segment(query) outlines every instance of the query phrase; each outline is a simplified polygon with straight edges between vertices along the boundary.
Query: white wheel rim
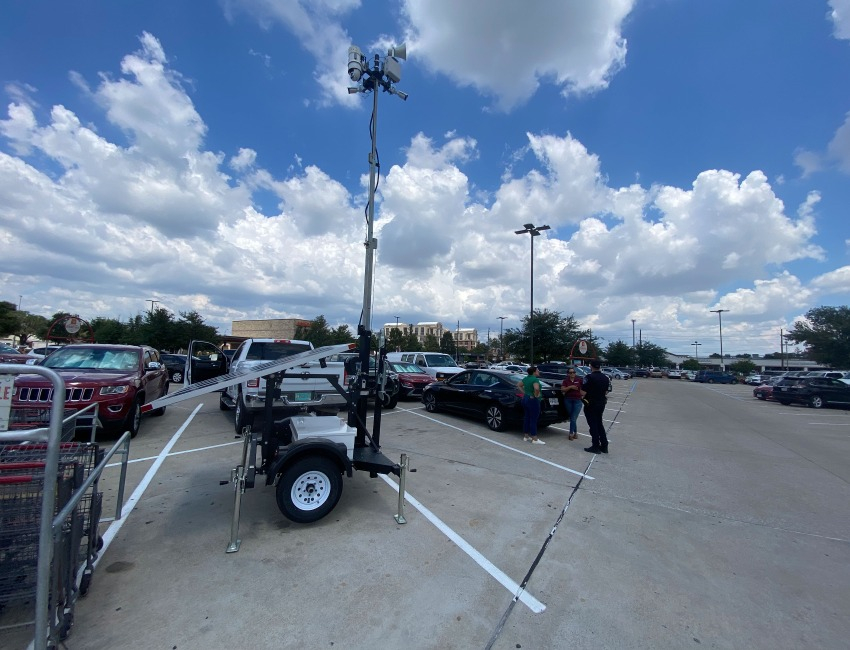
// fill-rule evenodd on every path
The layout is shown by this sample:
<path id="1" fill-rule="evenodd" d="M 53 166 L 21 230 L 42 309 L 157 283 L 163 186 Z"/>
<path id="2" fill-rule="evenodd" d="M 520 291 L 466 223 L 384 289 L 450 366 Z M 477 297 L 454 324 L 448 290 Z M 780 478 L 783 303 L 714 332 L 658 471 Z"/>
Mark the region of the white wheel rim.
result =
<path id="1" fill-rule="evenodd" d="M 502 418 L 501 417 L 501 412 L 496 409 L 490 408 L 492 409 L 488 409 L 487 416 L 487 420 L 491 427 L 496 427 L 500 426 Z"/>
<path id="2" fill-rule="evenodd" d="M 320 507 L 329 499 L 331 492 L 331 485 L 329 477 L 324 473 L 320 471 L 309 471 L 299 476 L 294 482 L 292 486 L 290 495 L 292 503 L 299 509 L 306 511 L 314 510 Z"/>

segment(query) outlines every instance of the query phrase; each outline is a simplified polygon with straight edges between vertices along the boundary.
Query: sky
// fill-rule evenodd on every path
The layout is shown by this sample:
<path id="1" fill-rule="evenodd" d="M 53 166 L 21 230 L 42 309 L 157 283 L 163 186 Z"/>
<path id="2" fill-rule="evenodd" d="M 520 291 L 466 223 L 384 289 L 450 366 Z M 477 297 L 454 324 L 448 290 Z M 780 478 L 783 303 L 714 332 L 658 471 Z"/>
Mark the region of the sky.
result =
<path id="1" fill-rule="evenodd" d="M 528 223 L 551 226 L 533 241 L 533 305 L 574 318 L 604 342 L 650 341 L 676 354 L 719 353 L 735 354 L 777 352 L 781 334 L 813 307 L 847 305 L 850 294 L 850 0 L 527 0 L 224 0 L 204 2 L 11 1 L 0 6 L 0 298 L 46 318 L 59 311 L 126 320 L 155 306 L 174 313 L 195 311 L 226 335 L 233 320 L 325 317 L 331 326 L 348 325 L 355 332 L 363 310 L 372 93 L 349 93 L 348 47 L 356 44 L 370 61 L 403 42 L 408 46 L 397 88 L 410 96 L 406 101 L 385 91 L 378 94 L 377 143 L 380 165 L 373 229 L 377 243 L 369 327 L 426 321 L 477 328 L 482 341 L 520 324 L 531 308 L 531 236 L 514 234 Z"/>

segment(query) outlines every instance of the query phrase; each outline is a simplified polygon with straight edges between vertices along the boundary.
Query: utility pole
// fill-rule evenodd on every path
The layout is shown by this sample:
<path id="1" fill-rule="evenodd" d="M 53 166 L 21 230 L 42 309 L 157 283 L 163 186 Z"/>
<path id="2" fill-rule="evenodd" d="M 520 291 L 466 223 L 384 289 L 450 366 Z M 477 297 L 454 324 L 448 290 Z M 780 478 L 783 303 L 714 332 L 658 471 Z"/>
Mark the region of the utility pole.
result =
<path id="1" fill-rule="evenodd" d="M 151 307 L 150 308 L 149 313 L 151 317 L 153 316 L 155 304 L 157 304 L 161 301 L 155 300 L 149 300 L 145 301 L 151 303 Z"/>
<path id="2" fill-rule="evenodd" d="M 524 229 L 515 231 L 515 234 L 521 235 L 526 233 L 530 234 L 531 247 L 530 266 L 530 311 L 529 324 L 530 346 L 530 354 L 529 365 L 534 365 L 533 319 L 534 301 L 534 248 L 533 244 L 535 236 L 539 236 L 541 231 L 550 229 L 550 225 L 545 225 L 537 227 L 530 223 L 524 225 Z"/>
<path id="3" fill-rule="evenodd" d="M 508 317 L 504 316 L 497 317 L 500 321 L 500 335 L 499 339 L 500 349 L 499 354 L 500 358 L 499 361 L 504 361 L 503 346 L 503 321 Z"/>
<path id="4" fill-rule="evenodd" d="M 699 362 L 698 351 L 698 347 L 702 344 L 696 341 L 695 342 L 691 344 L 695 347 L 695 358 L 697 362 L 698 364 Z"/>
<path id="5" fill-rule="evenodd" d="M 635 325 L 636 321 L 635 319 L 631 319 L 632 325 L 633 343 L 632 347 L 635 348 Z"/>
<path id="6" fill-rule="evenodd" d="M 719 320 L 720 347 L 720 370 L 723 371 L 725 370 L 725 365 L 723 353 L 722 325 L 722 313 L 730 311 L 727 309 L 718 309 L 716 310 L 710 310 L 711 313 L 717 313 Z"/>

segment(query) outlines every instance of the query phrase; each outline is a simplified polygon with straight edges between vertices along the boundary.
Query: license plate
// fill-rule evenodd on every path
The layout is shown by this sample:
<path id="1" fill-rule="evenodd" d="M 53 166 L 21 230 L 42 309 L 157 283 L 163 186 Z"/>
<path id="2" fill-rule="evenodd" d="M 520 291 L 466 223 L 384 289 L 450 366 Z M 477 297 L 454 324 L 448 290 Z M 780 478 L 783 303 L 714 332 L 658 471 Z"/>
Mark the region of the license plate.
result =
<path id="1" fill-rule="evenodd" d="M 558 404 L 558 398 L 548 398 L 549 404 L 552 406 L 557 406 Z"/>
<path id="2" fill-rule="evenodd" d="M 309 392 L 296 392 L 294 396 L 295 401 L 310 401 L 313 395 Z"/>

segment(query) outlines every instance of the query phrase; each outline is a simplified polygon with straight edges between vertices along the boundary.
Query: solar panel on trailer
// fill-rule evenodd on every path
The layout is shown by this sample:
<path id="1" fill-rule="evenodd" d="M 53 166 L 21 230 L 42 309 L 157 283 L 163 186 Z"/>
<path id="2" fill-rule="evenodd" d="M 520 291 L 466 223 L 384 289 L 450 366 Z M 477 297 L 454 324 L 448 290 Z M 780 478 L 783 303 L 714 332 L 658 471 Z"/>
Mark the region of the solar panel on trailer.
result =
<path id="1" fill-rule="evenodd" d="M 298 353 L 259 365 L 244 371 L 230 373 L 198 382 L 162 397 L 142 406 L 141 410 L 143 413 L 207 393 L 215 392 L 224 388 L 277 372 L 295 368 L 306 363 L 317 361 L 328 356 L 348 351 L 357 347 L 356 343 L 320 347 L 311 351 Z"/>

